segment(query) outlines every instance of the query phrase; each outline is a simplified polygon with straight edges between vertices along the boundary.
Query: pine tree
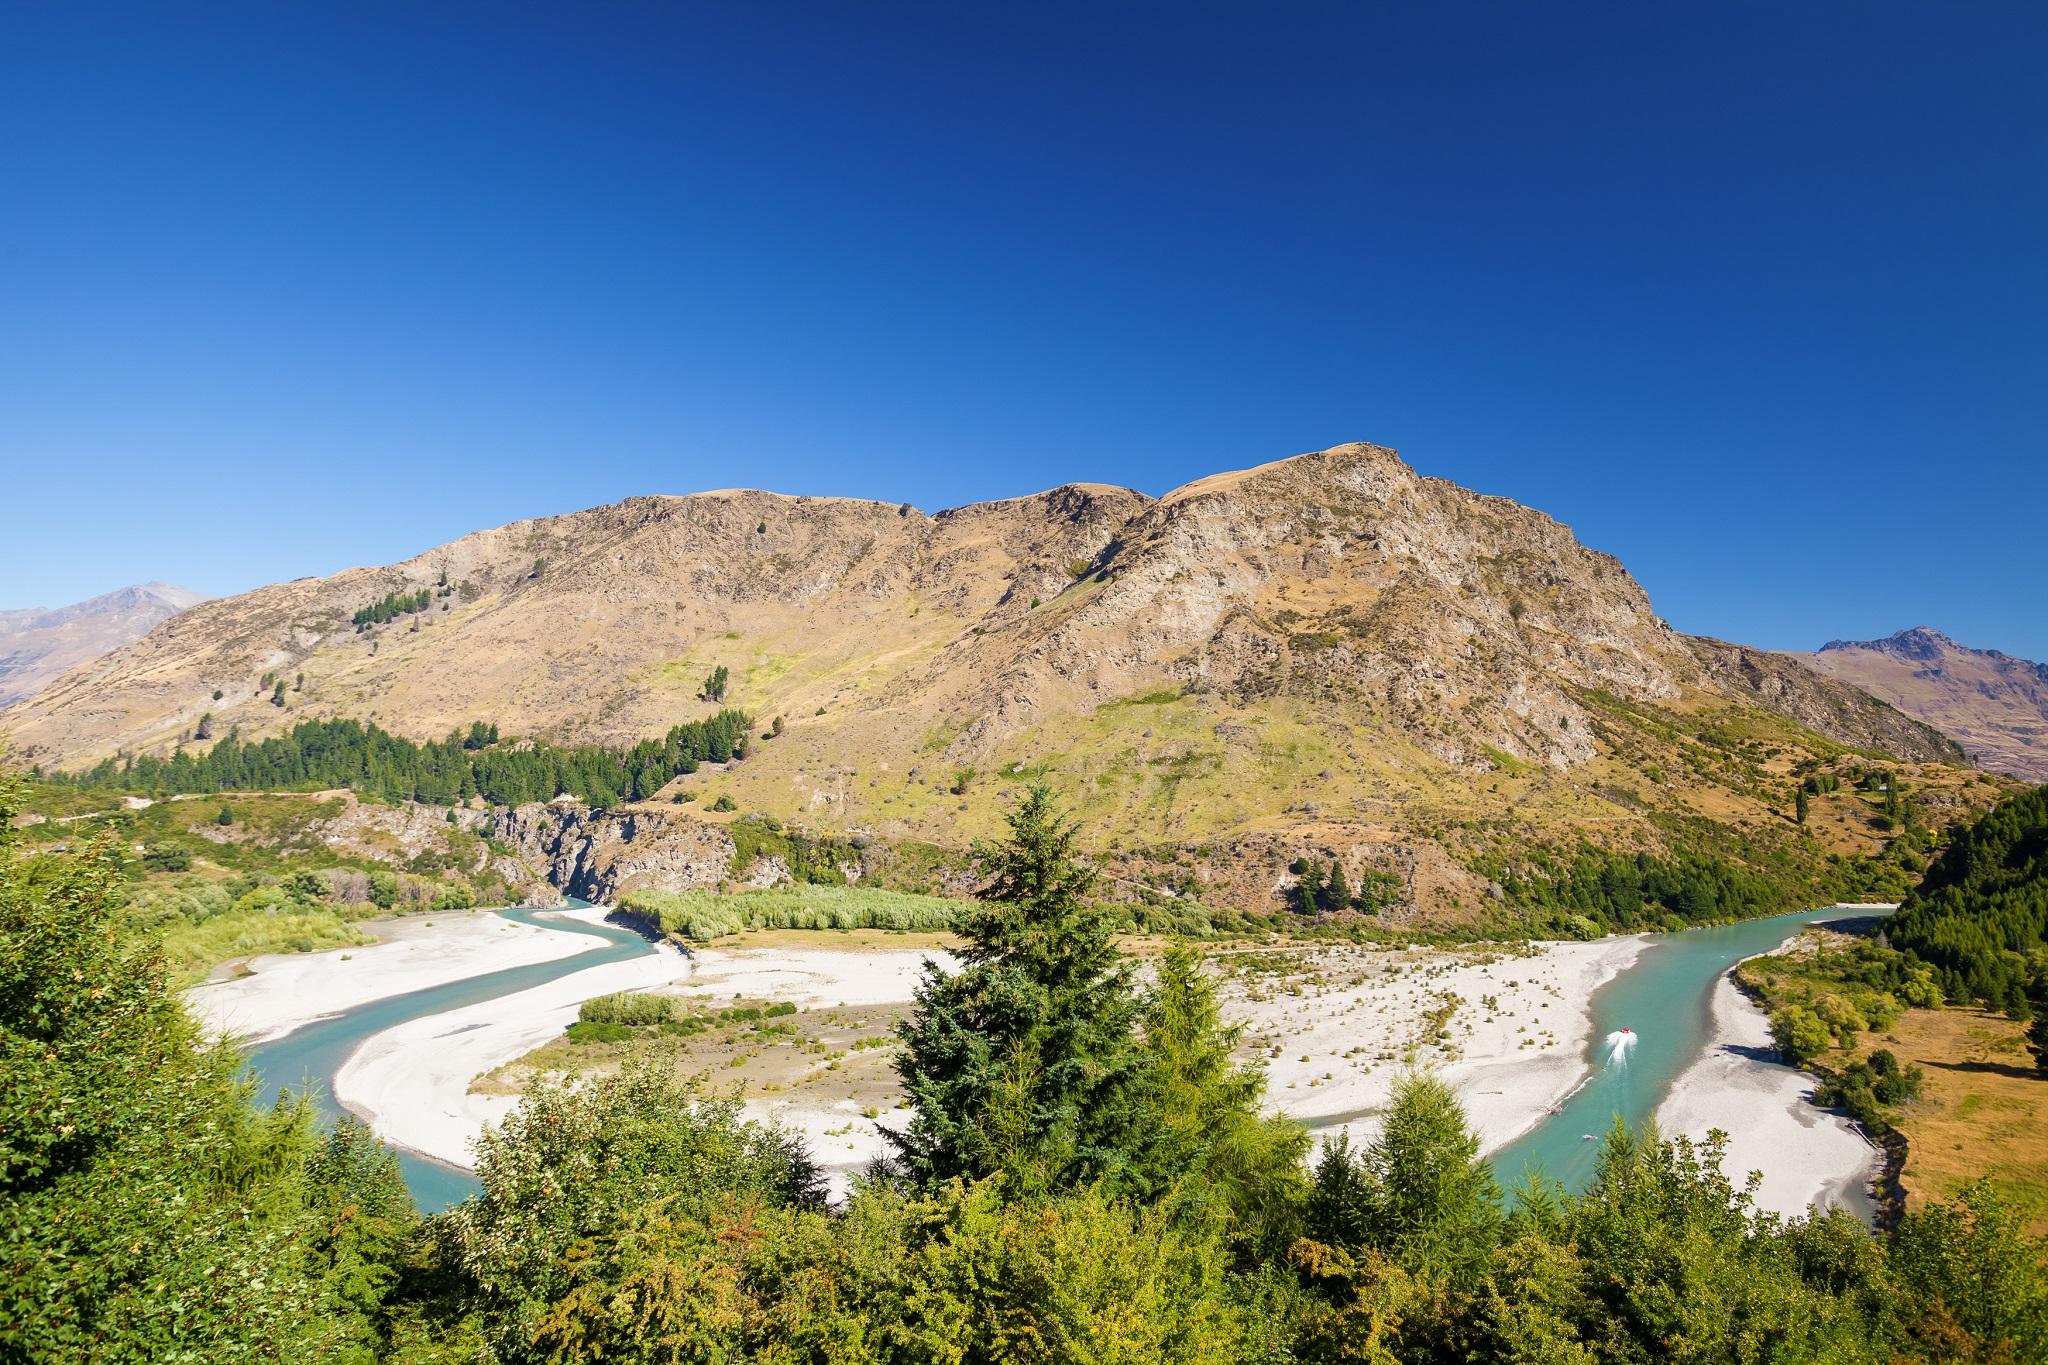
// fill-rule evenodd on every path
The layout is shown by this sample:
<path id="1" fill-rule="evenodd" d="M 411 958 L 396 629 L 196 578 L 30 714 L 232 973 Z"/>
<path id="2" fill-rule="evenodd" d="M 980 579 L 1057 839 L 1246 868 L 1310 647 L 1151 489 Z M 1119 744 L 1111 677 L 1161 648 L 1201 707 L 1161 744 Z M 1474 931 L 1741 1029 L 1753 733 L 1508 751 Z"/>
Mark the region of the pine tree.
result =
<path id="1" fill-rule="evenodd" d="M 1158 982 L 1147 1006 L 1144 1043 L 1152 1065 L 1147 1105 L 1154 1139 L 1148 1151 L 1148 1193 L 1155 1197 L 1171 1187 L 1213 1202 L 1239 1239 L 1274 1252 L 1291 1237 L 1305 1189 L 1301 1165 L 1307 1144 L 1306 1131 L 1290 1120 L 1261 1114 L 1266 1075 L 1258 1065 L 1239 1065 L 1233 1057 L 1243 1029 L 1223 1023 L 1212 980 L 1202 972 L 1198 955 L 1186 945 L 1176 945 L 1158 963 Z"/>
<path id="2" fill-rule="evenodd" d="M 1795 821 L 1802 826 L 1807 822 L 1809 811 L 1809 802 L 1807 792 L 1803 785 L 1795 789 Z"/>
<path id="3" fill-rule="evenodd" d="M 1353 897 L 1341 860 L 1333 860 L 1327 880 L 1322 887 L 1319 902 L 1321 908 L 1331 911 L 1349 909 L 1353 903 Z"/>
<path id="4" fill-rule="evenodd" d="M 2026 996 L 2031 1015 L 2026 1037 L 2028 1047 L 2035 1059 L 2038 1070 L 2048 1076 L 2048 971 L 2035 976 L 2031 982 Z"/>
<path id="5" fill-rule="evenodd" d="M 1305 914 L 1315 913 L 1319 907 L 1323 892 L 1323 871 L 1319 860 L 1304 855 L 1294 864 L 1298 879 L 1296 891 L 1298 909 Z"/>
<path id="6" fill-rule="evenodd" d="M 235 817 L 230 806 L 223 804 L 216 817 L 216 824 L 222 826 L 233 825 Z"/>
<path id="7" fill-rule="evenodd" d="M 1128 1183 L 1151 1135 L 1142 1104 L 1148 1065 L 1135 1033 L 1142 1009 L 1130 966 L 1113 942 L 1113 919 L 1087 899 L 1096 874 L 1075 856 L 1075 828 L 1058 817 L 1047 789 L 1038 786 L 1011 816 L 1009 842 L 976 850 L 987 883 L 980 907 L 962 928 L 964 969 L 953 975 L 928 962 L 909 1017 L 896 1030 L 904 1046 L 896 1068 L 918 1112 L 906 1131 L 892 1135 L 904 1171 L 920 1186 L 1005 1174 L 1013 1190 L 1061 1188 L 1103 1179 Z"/>

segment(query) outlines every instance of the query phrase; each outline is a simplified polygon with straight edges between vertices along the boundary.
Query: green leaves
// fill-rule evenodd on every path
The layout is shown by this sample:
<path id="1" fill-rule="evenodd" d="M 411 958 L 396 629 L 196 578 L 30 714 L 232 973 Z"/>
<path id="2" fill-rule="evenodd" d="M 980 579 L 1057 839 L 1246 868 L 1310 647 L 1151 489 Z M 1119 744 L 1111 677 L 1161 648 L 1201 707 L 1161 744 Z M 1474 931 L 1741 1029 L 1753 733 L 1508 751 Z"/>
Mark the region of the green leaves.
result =
<path id="1" fill-rule="evenodd" d="M 963 971 L 950 975 L 929 964 L 914 997 L 912 1014 L 897 1029 L 904 1046 L 897 1070 L 919 1113 L 895 1142 L 911 1179 L 928 1189 L 953 1178 L 976 1180 L 1002 1173 L 1022 1189 L 1059 1189 L 1091 1181 L 1143 1179 L 1135 1169 L 1151 1136 L 1142 1107 L 1148 1066 L 1136 1035 L 1143 1008 L 1129 964 L 1114 944 L 1112 916 L 1086 899 L 1096 876 L 1075 854 L 1074 827 L 1058 818 L 1046 789 L 1039 787 L 1010 815 L 1010 841 L 976 850 L 987 883 L 980 906 L 961 927 Z"/>
<path id="2" fill-rule="evenodd" d="M 0 1358 L 63 1361 L 232 1361 L 273 1359 L 308 1351 L 329 1333 L 298 1237 L 305 1230 L 302 1165 L 312 1141 L 305 1112 L 297 1106 L 261 1113 L 248 1109 L 232 1053 L 202 1045 L 165 983 L 153 950 L 113 932 L 118 875 L 104 848 L 94 846 L 78 854 L 24 858 L 0 848 Z M 15 809 L 11 782 L 0 793 L 0 829 Z"/>

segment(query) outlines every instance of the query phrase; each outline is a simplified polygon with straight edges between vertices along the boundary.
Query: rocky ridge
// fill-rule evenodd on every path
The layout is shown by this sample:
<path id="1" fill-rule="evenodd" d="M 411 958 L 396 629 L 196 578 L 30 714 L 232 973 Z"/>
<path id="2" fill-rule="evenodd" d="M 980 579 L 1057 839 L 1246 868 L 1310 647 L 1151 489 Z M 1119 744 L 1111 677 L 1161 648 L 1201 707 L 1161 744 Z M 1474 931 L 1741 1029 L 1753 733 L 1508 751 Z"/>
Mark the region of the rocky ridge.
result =
<path id="1" fill-rule="evenodd" d="M 1995 651 L 1970 648 L 1929 627 L 1918 627 L 1875 641 L 1830 641 L 1814 654 L 1794 656 L 1809 667 L 1852 684 L 1955 738 L 1981 766 L 2035 782 L 2048 781 L 2048 665 Z"/>
<path id="2" fill-rule="evenodd" d="M 1295 850 L 1318 848 L 1467 906 L 1486 888 L 1461 870 L 1471 847 L 1508 840 L 1658 845 L 1672 815 L 1773 837 L 1791 763 L 1852 750 L 1937 769 L 1959 758 L 1948 739 L 1861 691 L 1791 659 L 1675 633 L 1623 567 L 1541 512 L 1417 474 L 1389 449 L 1357 443 L 1202 479 L 1161 497 L 1090 483 L 928 515 L 907 504 L 731 490 L 627 502 L 480 531 L 396 565 L 286 583 L 198 606 L 0 716 L 20 759 L 76 768 L 113 752 L 170 751 L 211 712 L 213 734 L 265 735 L 307 718 L 353 716 L 418 739 L 486 719 L 508 734 L 623 745 L 716 709 L 698 693 L 713 667 L 730 668 L 733 703 L 786 731 L 729 771 L 699 773 L 645 808 L 597 815 L 552 809 L 501 832 L 572 895 L 636 884 L 703 885 L 732 854 L 716 823 L 667 802 L 686 791 L 822 829 L 957 846 L 999 828 L 1001 810 L 1030 781 L 1053 783 L 1118 869 L 1161 895 L 1271 896 Z M 363 605 L 427 588 L 429 609 L 363 628 L 350 620 Z M 1716 732 L 1743 716 L 1768 734 L 1735 747 Z M 266 677 L 293 681 L 285 707 L 272 706 Z"/>

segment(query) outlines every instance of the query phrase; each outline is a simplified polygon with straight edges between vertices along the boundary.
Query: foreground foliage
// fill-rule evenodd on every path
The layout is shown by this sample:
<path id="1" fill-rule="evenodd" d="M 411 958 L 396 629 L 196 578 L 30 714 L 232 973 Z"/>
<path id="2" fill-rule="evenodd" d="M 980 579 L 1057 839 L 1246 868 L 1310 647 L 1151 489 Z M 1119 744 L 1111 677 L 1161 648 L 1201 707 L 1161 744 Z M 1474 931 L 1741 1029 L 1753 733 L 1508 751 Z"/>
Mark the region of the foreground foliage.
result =
<path id="1" fill-rule="evenodd" d="M 108 931 L 116 873 L 102 849 L 0 859 L 0 1359 L 61 1361 L 726 1362 L 1764 1362 L 2048 1362 L 2048 1257 L 1988 1188 L 1913 1214 L 1882 1239 L 1842 1214 L 1788 1221 L 1759 1213 L 1720 1169 L 1719 1149 L 1616 1128 L 1585 1196 L 1533 1186 L 1504 1203 L 1451 1091 L 1426 1075 L 1404 1080 L 1377 1138 L 1326 1147 L 1306 1172 L 1301 1129 L 1260 1115 L 1260 1075 L 1238 1066 L 1198 960 L 1176 952 L 1145 986 L 1105 936 L 1064 825 L 1040 794 L 1016 814 L 1011 843 L 986 852 L 990 882 L 960 974 L 928 974 L 906 1032 L 905 1076 L 923 1106 L 897 1166 L 866 1180 L 834 1211 L 800 1141 L 744 1119 L 736 1101 L 644 1071 L 532 1093 L 480 1153 L 481 1195 L 440 1216 L 416 1219 L 389 1153 L 351 1123 L 321 1136 L 303 1106 L 252 1107 L 227 1055 L 195 1038 L 149 953 Z M 595 1009 L 608 1020 L 639 1015 L 613 1000 Z"/>

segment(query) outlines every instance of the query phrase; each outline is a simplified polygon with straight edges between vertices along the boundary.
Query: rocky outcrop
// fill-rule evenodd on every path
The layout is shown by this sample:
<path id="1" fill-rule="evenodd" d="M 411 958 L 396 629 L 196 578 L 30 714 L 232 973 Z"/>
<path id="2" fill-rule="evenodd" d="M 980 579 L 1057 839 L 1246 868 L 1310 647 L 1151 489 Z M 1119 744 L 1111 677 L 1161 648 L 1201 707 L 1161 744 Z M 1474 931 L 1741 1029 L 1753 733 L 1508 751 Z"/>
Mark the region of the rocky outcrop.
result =
<path id="1" fill-rule="evenodd" d="M 494 833 L 544 872 L 547 881 L 563 893 L 595 903 L 614 903 L 624 892 L 644 888 L 673 891 L 712 890 L 728 884 L 773 884 L 772 868 L 754 876 L 735 876 L 730 867 L 737 847 L 720 825 L 657 813 L 592 811 L 578 804 L 554 803 L 496 811 L 491 818 Z"/>

